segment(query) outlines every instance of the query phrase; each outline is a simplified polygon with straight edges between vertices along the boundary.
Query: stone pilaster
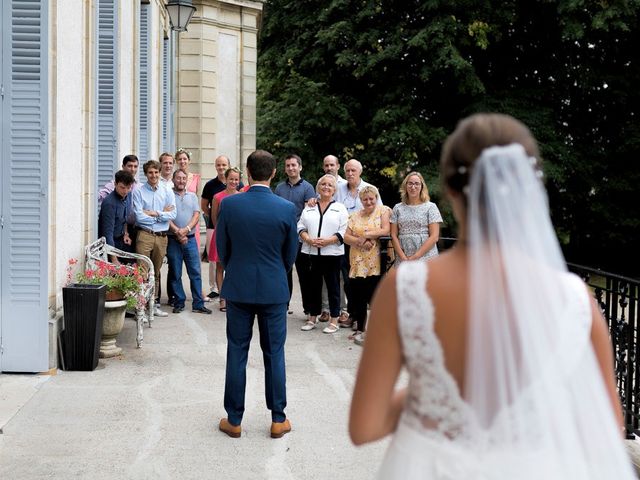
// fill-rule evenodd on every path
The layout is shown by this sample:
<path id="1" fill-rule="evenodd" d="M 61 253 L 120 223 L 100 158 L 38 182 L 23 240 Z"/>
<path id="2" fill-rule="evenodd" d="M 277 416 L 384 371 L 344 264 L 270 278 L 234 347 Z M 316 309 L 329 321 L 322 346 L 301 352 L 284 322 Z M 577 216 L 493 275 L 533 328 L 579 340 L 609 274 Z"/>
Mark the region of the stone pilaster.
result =
<path id="1" fill-rule="evenodd" d="M 197 10 L 188 27 L 188 31 L 179 34 L 178 49 L 177 146 L 191 150 L 193 171 L 201 173 L 205 181 L 215 176 L 214 159 L 221 154 L 228 155 L 233 165 L 243 168 L 248 154 L 256 148 L 256 78 L 258 25 L 262 9 L 262 1 L 233 1 L 193 0 Z"/>

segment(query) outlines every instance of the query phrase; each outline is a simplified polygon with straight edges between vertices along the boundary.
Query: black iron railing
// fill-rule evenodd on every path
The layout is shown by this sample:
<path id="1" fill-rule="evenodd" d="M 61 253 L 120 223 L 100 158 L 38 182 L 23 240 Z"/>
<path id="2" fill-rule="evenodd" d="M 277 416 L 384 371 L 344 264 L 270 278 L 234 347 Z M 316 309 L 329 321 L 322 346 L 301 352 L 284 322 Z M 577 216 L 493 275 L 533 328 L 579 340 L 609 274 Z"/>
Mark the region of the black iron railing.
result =
<path id="1" fill-rule="evenodd" d="M 625 414 L 625 425 L 628 439 L 640 433 L 640 376 L 638 366 L 638 360 L 640 356 L 640 340 L 638 336 L 638 303 L 640 292 L 640 281 L 638 280 L 575 264 L 569 263 L 569 269 L 583 278 L 593 291 L 594 296 L 609 326 L 611 342 L 613 348 L 618 391 Z"/>
<path id="2" fill-rule="evenodd" d="M 598 304 L 609 326 L 611 342 L 613 347 L 618 391 L 624 411 L 627 437 L 632 438 L 636 435 L 640 435 L 640 370 L 638 362 L 640 358 L 640 347 L 638 309 L 640 293 L 640 280 L 626 277 L 580 265 L 568 263 L 569 270 L 577 274 L 589 285 Z M 381 237 L 381 264 L 385 272 L 392 266 L 390 237 Z M 455 244 L 456 238 L 441 237 L 438 242 L 439 251 L 443 251 Z"/>
<path id="3" fill-rule="evenodd" d="M 391 236 L 383 236 L 379 238 L 381 245 L 380 257 L 381 261 L 382 271 L 385 272 L 393 265 L 394 259 L 392 251 Z M 451 237 L 440 237 L 438 243 L 437 243 L 439 251 L 443 251 L 451 247 L 455 243 L 456 239 Z"/>

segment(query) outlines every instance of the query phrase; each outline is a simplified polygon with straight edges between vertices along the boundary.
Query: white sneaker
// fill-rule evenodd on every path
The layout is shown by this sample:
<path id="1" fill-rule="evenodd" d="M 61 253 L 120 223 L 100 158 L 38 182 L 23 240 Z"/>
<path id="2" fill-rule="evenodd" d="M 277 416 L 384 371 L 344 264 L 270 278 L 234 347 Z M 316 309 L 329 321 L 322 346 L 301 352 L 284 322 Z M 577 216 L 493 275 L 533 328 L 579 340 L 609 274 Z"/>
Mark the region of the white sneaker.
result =
<path id="1" fill-rule="evenodd" d="M 168 313 L 167 313 L 163 311 L 157 306 L 155 306 L 154 311 L 154 316 L 159 317 L 168 317 Z"/>

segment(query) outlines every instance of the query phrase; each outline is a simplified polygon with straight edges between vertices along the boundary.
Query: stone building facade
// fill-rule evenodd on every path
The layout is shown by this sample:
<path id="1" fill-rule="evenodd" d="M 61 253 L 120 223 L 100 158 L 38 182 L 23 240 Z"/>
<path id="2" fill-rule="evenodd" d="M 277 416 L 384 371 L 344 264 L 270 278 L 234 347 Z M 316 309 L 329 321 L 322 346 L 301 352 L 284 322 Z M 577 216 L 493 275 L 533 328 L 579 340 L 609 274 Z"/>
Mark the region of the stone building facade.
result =
<path id="1" fill-rule="evenodd" d="M 0 372 L 41 372 L 57 366 L 56 336 L 61 325 L 62 303 L 61 289 L 66 279 L 69 258 L 82 258 L 84 246 L 97 238 L 97 191 L 119 167 L 124 154 L 135 153 L 143 163 L 179 146 L 193 151 L 192 168 L 206 180 L 214 176 L 213 161 L 218 154 L 227 154 L 237 166 L 255 146 L 256 40 L 263 2 L 194 0 L 197 9 L 186 33 L 172 32 L 163 0 L 3 0 L 0 10 L 0 32 L 2 40 L 2 108 L 0 224 Z"/>

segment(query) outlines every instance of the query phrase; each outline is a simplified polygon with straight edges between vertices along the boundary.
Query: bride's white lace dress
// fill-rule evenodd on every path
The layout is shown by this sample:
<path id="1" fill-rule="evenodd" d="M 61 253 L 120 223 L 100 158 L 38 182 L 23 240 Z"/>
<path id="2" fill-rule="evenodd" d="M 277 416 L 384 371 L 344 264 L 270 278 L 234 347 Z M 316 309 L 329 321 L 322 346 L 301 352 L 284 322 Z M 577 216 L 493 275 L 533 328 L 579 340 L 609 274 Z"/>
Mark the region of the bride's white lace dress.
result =
<path id="1" fill-rule="evenodd" d="M 548 458 L 564 459 L 557 451 L 549 452 L 553 444 L 547 441 L 545 427 L 526 423 L 530 402 L 536 401 L 536 380 L 523 390 L 522 398 L 515 399 L 505 411 L 498 412 L 490 425 L 481 427 L 468 403 L 462 398 L 457 384 L 446 369 L 441 345 L 434 331 L 434 307 L 426 291 L 428 268 L 424 262 L 404 262 L 397 272 L 398 322 L 405 366 L 409 374 L 407 403 L 379 473 L 379 478 L 388 479 L 474 480 L 513 479 L 605 479 L 611 462 L 624 462 L 618 448 L 614 453 L 588 452 L 593 461 L 588 465 L 573 465 L 569 457 L 561 468 Z M 567 383 L 577 393 L 591 385 L 590 379 L 580 378 L 580 365 L 590 350 L 591 309 L 587 291 L 578 277 L 563 273 L 561 282 L 569 292 L 565 318 L 572 319 L 559 326 L 557 333 L 563 340 L 561 362 L 553 362 Z M 578 397 L 574 405 L 543 407 L 552 422 L 554 415 L 571 415 L 578 418 L 589 413 L 580 411 Z M 586 444 L 579 447 L 587 451 L 589 438 L 575 438 L 575 442 Z M 513 428 L 513 422 L 518 422 L 519 428 Z"/>

